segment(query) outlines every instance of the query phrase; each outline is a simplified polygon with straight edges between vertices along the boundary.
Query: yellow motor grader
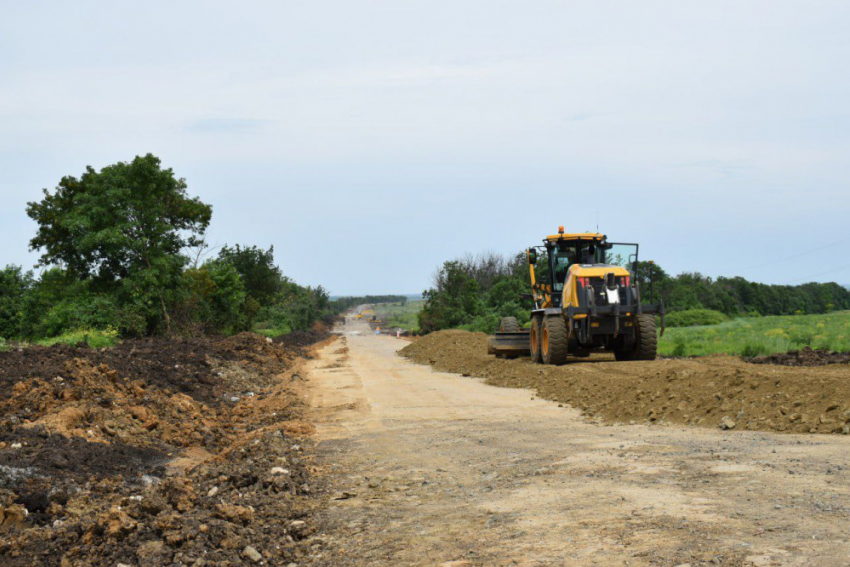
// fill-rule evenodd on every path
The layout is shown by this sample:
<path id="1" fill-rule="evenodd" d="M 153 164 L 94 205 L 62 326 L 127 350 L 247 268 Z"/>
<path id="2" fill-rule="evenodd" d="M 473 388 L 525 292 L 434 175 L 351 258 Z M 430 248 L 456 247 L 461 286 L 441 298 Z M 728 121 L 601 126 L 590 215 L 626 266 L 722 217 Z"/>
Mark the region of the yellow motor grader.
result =
<path id="1" fill-rule="evenodd" d="M 503 317 L 499 329 L 489 343 L 489 352 L 498 356 L 513 357 L 529 354 L 534 362 L 558 365 L 565 363 L 569 356 L 586 357 L 593 351 L 602 349 L 612 351 L 618 361 L 655 360 L 657 348 L 657 332 L 656 315 L 660 318 L 663 335 L 665 310 L 662 300 L 657 304 L 642 302 L 637 277 L 638 245 L 630 243 L 609 243 L 605 234 L 593 233 L 565 233 L 562 226 L 557 233 L 544 238 L 542 246 L 529 248 L 526 253 L 530 271 L 534 306 L 529 330 L 522 330 L 514 317 Z M 545 253 L 545 265 L 539 264 L 540 252 Z"/>

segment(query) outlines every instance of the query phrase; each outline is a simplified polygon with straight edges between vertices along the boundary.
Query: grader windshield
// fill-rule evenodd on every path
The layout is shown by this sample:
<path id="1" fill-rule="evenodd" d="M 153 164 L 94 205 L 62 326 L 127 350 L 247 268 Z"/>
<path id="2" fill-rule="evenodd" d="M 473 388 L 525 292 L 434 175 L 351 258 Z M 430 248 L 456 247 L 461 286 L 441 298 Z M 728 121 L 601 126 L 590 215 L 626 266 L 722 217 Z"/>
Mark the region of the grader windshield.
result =
<path id="1" fill-rule="evenodd" d="M 549 256 L 551 271 L 553 275 L 553 288 L 557 293 L 562 290 L 570 267 L 575 264 L 597 264 L 604 263 L 605 253 L 603 244 L 590 240 L 562 240 L 552 244 L 549 251 Z"/>
<path id="2" fill-rule="evenodd" d="M 611 243 L 588 240 L 561 240 L 552 243 L 549 247 L 548 253 L 552 277 L 553 291 L 558 292 L 562 291 L 570 267 L 575 264 L 590 265 L 596 265 L 603 264 L 620 266 L 632 271 L 636 268 L 638 245 L 629 243 Z"/>

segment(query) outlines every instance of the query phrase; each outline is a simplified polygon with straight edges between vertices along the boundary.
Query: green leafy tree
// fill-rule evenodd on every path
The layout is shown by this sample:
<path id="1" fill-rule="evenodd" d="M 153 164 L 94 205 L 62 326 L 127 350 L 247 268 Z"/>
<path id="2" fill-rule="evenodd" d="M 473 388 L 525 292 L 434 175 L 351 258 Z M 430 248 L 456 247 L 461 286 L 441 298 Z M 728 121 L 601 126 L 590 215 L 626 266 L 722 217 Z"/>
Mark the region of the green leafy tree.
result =
<path id="1" fill-rule="evenodd" d="M 23 334 L 25 311 L 25 302 L 27 294 L 34 284 L 32 272 L 23 272 L 21 267 L 11 265 L 0 271 L 0 338 L 18 338 Z"/>
<path id="2" fill-rule="evenodd" d="M 40 265 L 62 265 L 75 279 L 92 279 L 92 291 L 114 293 L 121 304 L 130 304 L 145 317 L 149 333 L 164 324 L 167 332 L 171 331 L 169 310 L 176 300 L 180 289 L 181 272 L 187 260 L 180 253 L 185 247 L 198 245 L 210 221 L 212 211 L 210 206 L 187 195 L 185 180 L 176 178 L 172 169 L 163 169 L 158 158 L 149 154 L 127 163 L 122 162 L 96 170 L 89 166 L 80 178 L 64 177 L 53 192 L 45 190 L 42 201 L 28 203 L 27 214 L 38 223 L 37 235 L 30 241 L 31 249 L 42 251 Z"/>
<path id="3" fill-rule="evenodd" d="M 470 273 L 466 270 L 460 261 L 449 261 L 444 263 L 442 267 L 435 276 L 435 287 L 424 292 L 425 304 L 419 315 L 419 326 L 423 334 L 442 329 L 457 327 L 472 321 L 478 316 L 483 314 L 483 305 L 479 293 L 479 285 Z"/>
<path id="4" fill-rule="evenodd" d="M 231 333 L 248 329 L 252 318 L 246 311 L 247 296 L 243 282 L 236 268 L 228 262 L 217 259 L 208 261 L 198 268 L 189 268 L 183 272 L 183 286 L 185 294 L 176 311 L 179 323 L 184 331 L 198 330 L 209 333 Z"/>
<path id="5" fill-rule="evenodd" d="M 247 294 L 261 305 L 269 303 L 281 289 L 283 278 L 280 268 L 274 264 L 274 250 L 271 246 L 267 251 L 255 246 L 243 247 L 237 244 L 233 247 L 225 246 L 221 249 L 218 256 L 220 260 L 227 262 L 236 269 L 242 280 Z"/>

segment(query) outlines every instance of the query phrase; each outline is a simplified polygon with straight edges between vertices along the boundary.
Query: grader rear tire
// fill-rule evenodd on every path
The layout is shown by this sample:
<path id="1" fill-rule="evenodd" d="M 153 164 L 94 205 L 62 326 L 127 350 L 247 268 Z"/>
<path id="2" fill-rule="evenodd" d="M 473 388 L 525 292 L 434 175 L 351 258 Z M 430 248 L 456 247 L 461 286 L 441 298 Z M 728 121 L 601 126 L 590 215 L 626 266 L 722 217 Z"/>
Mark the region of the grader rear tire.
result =
<path id="1" fill-rule="evenodd" d="M 542 363 L 541 341 L 542 327 L 542 321 L 543 317 L 539 315 L 534 315 L 531 320 L 530 337 L 530 354 L 532 362 L 537 363 Z"/>
<path id="2" fill-rule="evenodd" d="M 500 324 L 500 332 L 520 332 L 520 327 L 516 318 L 517 317 L 502 317 Z"/>
<path id="3" fill-rule="evenodd" d="M 657 327 L 656 320 L 654 315 L 640 315 L 635 318 L 635 342 L 633 348 L 627 351 L 620 349 L 615 350 L 615 358 L 619 361 L 651 361 L 656 359 L 657 355 Z"/>
<path id="4" fill-rule="evenodd" d="M 557 365 L 561 365 L 566 362 L 568 353 L 568 336 L 566 323 L 562 317 L 557 315 L 551 315 L 545 317 L 542 322 L 541 345 L 542 362 L 545 364 Z"/>

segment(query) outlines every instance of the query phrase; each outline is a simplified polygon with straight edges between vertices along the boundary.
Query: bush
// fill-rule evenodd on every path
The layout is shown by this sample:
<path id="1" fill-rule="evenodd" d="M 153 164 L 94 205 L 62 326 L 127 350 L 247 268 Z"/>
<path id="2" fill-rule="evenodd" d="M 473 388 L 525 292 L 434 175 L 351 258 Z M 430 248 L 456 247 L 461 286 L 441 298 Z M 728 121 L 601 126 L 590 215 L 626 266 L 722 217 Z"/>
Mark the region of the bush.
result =
<path id="1" fill-rule="evenodd" d="M 694 326 L 713 325 L 722 323 L 728 320 L 728 317 L 722 313 L 714 310 L 704 309 L 690 309 L 688 310 L 672 312 L 666 315 L 665 322 L 668 327 L 685 327 Z"/>
<path id="2" fill-rule="evenodd" d="M 741 351 L 741 356 L 745 358 L 751 358 L 771 354 L 771 349 L 766 344 L 759 342 L 746 342 Z"/>
<path id="3" fill-rule="evenodd" d="M 236 268 L 231 264 L 222 260 L 211 260 L 199 268 L 186 269 L 183 274 L 184 297 L 176 311 L 178 324 L 184 331 L 191 332 L 195 331 L 230 334 L 247 329 L 250 324 L 250 319 L 246 314 L 246 295 L 244 285 Z M 253 310 L 256 302 L 252 302 L 248 307 Z"/>
<path id="4" fill-rule="evenodd" d="M 686 343 L 682 341 L 683 342 L 676 342 L 674 348 L 671 353 L 671 356 L 676 357 L 683 357 L 687 356 L 687 347 Z"/>
<path id="5" fill-rule="evenodd" d="M 98 294 L 84 293 L 78 296 L 61 300 L 50 308 L 36 328 L 35 337 L 54 337 L 80 329 L 104 329 L 109 328 L 116 329 L 122 326 L 121 310 L 109 296 Z"/>
<path id="6" fill-rule="evenodd" d="M 790 340 L 799 347 L 811 346 L 815 337 L 815 332 L 813 329 L 803 328 L 795 328 L 790 331 Z"/>

